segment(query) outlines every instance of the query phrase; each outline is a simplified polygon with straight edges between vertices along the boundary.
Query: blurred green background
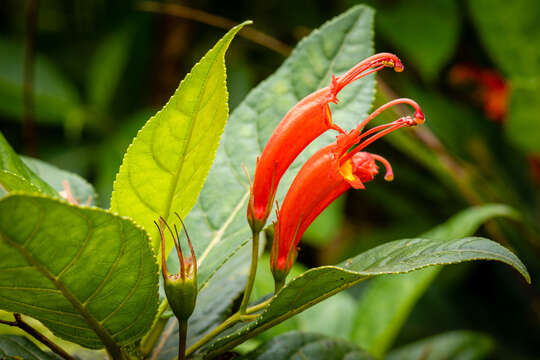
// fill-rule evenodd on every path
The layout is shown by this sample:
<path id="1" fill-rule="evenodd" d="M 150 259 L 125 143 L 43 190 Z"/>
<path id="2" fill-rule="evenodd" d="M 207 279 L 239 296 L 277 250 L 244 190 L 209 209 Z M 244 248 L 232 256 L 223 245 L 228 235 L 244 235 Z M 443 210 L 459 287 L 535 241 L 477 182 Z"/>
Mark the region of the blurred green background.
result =
<path id="1" fill-rule="evenodd" d="M 332 264 L 386 241 L 419 235 L 468 206 L 496 202 L 512 206 L 523 214 L 523 221 L 491 220 L 480 232 L 514 250 L 523 259 L 534 281 L 530 287 L 515 272 L 491 263 L 467 264 L 447 267 L 417 303 L 396 341 L 396 346 L 452 330 L 469 329 L 489 335 L 495 345 L 490 357 L 500 359 L 540 359 L 540 290 L 536 280 L 540 274 L 540 233 L 540 27 L 540 3 L 534 0 L 505 1 L 501 0 L 391 0 L 366 2 L 376 9 L 375 50 L 395 52 L 403 61 L 407 70 L 402 74 L 380 73 L 376 103 L 395 96 L 411 97 L 422 105 L 428 120 L 425 127 L 407 136 L 392 137 L 373 146 L 372 151 L 386 156 L 394 166 L 396 180 L 390 185 L 380 179 L 368 184 L 368 191 L 351 192 L 331 206 L 306 233 L 298 261 L 305 266 Z M 312 30 L 360 1 L 274 1 L 174 1 L 170 2 L 82 0 L 4 0 L 0 8 L 0 130 L 17 152 L 35 157 L 79 174 L 94 184 L 100 196 L 96 203 L 108 209 L 112 184 L 127 146 L 145 121 L 168 100 L 185 74 L 230 25 L 251 18 L 254 27 L 233 43 L 227 57 L 228 84 L 231 110 L 240 102 L 252 87 L 274 72 L 297 42 Z M 339 302 L 339 314 L 354 306 L 364 286 L 346 292 Z M 25 62 L 34 74 L 31 89 L 25 79 Z M 33 94 L 33 106 L 25 106 L 24 87 Z"/>

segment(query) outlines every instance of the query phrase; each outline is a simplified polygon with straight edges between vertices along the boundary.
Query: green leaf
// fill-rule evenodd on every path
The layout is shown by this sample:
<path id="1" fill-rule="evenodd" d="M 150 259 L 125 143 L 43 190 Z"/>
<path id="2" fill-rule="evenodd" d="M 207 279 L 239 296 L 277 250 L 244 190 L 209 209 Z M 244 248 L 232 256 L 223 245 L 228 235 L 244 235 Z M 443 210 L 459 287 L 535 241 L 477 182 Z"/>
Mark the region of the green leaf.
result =
<path id="1" fill-rule="evenodd" d="M 178 89 L 161 111 L 148 121 L 128 148 L 116 179 L 111 200 L 111 209 L 120 214 L 130 217 L 153 235 L 153 249 L 159 250 L 159 235 L 153 223 L 160 215 L 167 220 L 177 211 L 184 218 L 194 205 L 213 161 L 228 115 L 225 62 L 224 58 L 226 50 L 237 32 L 249 22 L 245 22 L 233 28 L 205 55 L 180 84 Z M 172 238 L 166 243 L 166 253 L 173 247 Z"/>
<path id="2" fill-rule="evenodd" d="M 418 300 L 433 281 L 442 268 L 438 267 L 433 267 L 403 275 L 390 275 L 372 280 L 359 302 L 357 307 L 355 319 L 356 326 L 353 332 L 352 339 L 355 343 L 364 348 L 377 357 L 382 357 L 390 346 Z M 421 236 L 440 241 L 447 241 L 451 239 L 472 235 L 483 222 L 495 217 L 518 218 L 518 214 L 512 209 L 503 205 L 492 204 L 471 208 L 462 212 Z"/>
<path id="3" fill-rule="evenodd" d="M 15 360 L 19 359 L 30 360 L 55 360 L 60 358 L 52 353 L 45 352 L 40 349 L 33 343 L 25 337 L 13 335 L 0 335 L 0 358 L 8 360 L 12 359 Z"/>
<path id="4" fill-rule="evenodd" d="M 22 177 L 11 172 L 6 170 L 0 170 L 0 184 L 3 189 L 7 192 L 19 191 L 29 193 L 38 193 L 41 191 L 30 182 Z"/>
<path id="5" fill-rule="evenodd" d="M 94 189 L 90 183 L 80 176 L 76 174 L 59 168 L 38 159 L 22 156 L 21 158 L 26 165 L 36 174 L 58 192 L 64 191 L 65 189 L 63 182 L 67 181 L 74 198 L 85 205 L 90 198 L 90 204 L 95 204 L 97 199 L 97 195 Z"/>
<path id="6" fill-rule="evenodd" d="M 496 260 L 507 264 L 515 268 L 530 283 L 530 277 L 525 267 L 515 255 L 505 248 L 491 240 L 475 237 L 455 239 L 445 241 L 421 238 L 399 240 L 381 245 L 365 252 L 336 266 L 325 266 L 311 269 L 293 280 L 282 288 L 265 310 L 256 320 L 230 335 L 218 339 L 208 350 L 211 356 L 235 346 L 250 337 L 290 317 L 327 298 L 368 278 L 380 275 L 406 273 L 431 266 L 452 264 L 475 260 Z"/>
<path id="7" fill-rule="evenodd" d="M 101 207 L 106 208 L 110 208 L 110 200 L 113 188 L 113 184 L 124 155 L 128 147 L 136 135 L 138 131 L 155 112 L 150 109 L 141 109 L 123 119 L 121 125 L 98 147 L 98 157 L 100 160 L 96 165 L 96 173 L 94 183 L 101 202 Z"/>
<path id="8" fill-rule="evenodd" d="M 402 347 L 391 352 L 386 358 L 386 360 L 415 360 L 419 359 L 428 360 L 445 360 L 449 359 L 472 360 L 480 360 L 486 358 L 493 351 L 494 343 L 492 339 L 485 335 L 469 331 L 453 331 L 428 338 Z"/>
<path id="9" fill-rule="evenodd" d="M 0 177 L 0 184 L 6 191 L 12 191 L 8 189 L 24 191 L 32 190 L 36 188 L 41 192 L 47 195 L 58 197 L 59 195 L 52 187 L 36 175 L 21 159 L 14 151 L 6 140 L 0 131 L 0 170 L 4 170 L 4 175 Z M 8 171 L 11 175 L 5 173 Z"/>
<path id="10" fill-rule="evenodd" d="M 288 331 L 295 330 L 308 332 L 316 329 L 319 334 L 326 335 L 347 340 L 349 339 L 353 326 L 354 317 L 350 316 L 356 308 L 356 304 L 352 296 L 345 292 L 341 292 L 332 297 L 285 321 L 259 335 L 257 339 L 262 341 L 269 340 L 273 337 Z M 274 280 L 269 265 L 269 254 L 264 254 L 259 260 L 256 279 L 252 295 L 253 298 L 257 299 L 272 293 L 274 289 Z M 304 266 L 297 262 L 293 266 L 289 274 L 289 278 L 294 278 L 300 275 L 307 270 Z"/>
<path id="11" fill-rule="evenodd" d="M 34 79 L 35 120 L 40 123 L 61 124 L 71 116 L 75 115 L 79 106 L 80 102 L 75 86 L 67 80 L 54 65 L 38 54 L 35 61 Z M 24 53 L 22 44 L 12 42 L 6 39 L 0 39 L 0 114 L 23 119 L 23 77 Z"/>
<path id="12" fill-rule="evenodd" d="M 133 24 L 129 23 L 123 25 L 105 38 L 95 51 L 90 63 L 87 86 L 89 103 L 98 109 L 104 111 L 108 109 L 114 96 L 121 78 L 128 63 L 130 49 L 132 45 L 135 34 Z"/>
<path id="13" fill-rule="evenodd" d="M 158 268 L 150 248 L 147 234 L 128 220 L 95 208 L 81 208 L 53 199 L 27 195 L 10 195 L 0 200 L 0 252 L 3 258 L 0 267 L 0 308 L 9 311 L 23 313 L 40 321 L 57 336 L 90 348 L 97 348 L 128 344 L 140 338 L 149 328 L 157 311 L 157 300 Z"/>
<path id="14" fill-rule="evenodd" d="M 437 0 L 433 1 L 413 0 L 402 0 L 384 4 L 376 2 L 377 15 L 376 20 L 376 28 L 378 33 L 394 45 L 405 64 L 411 63 L 425 80 L 434 81 L 442 68 L 453 54 L 458 43 L 461 21 L 457 2 L 450 0 Z"/>
<path id="15" fill-rule="evenodd" d="M 469 7 L 472 18 L 488 53 L 495 62 L 507 75 L 514 76 L 529 75 L 538 76 L 540 65 L 540 29 L 537 24 L 540 13 L 540 8 L 535 0 L 516 0 L 512 1 L 502 0 L 468 0 Z"/>
<path id="16" fill-rule="evenodd" d="M 274 338 L 268 342 L 244 356 L 240 357 L 241 360 L 264 360 L 268 359 L 277 360 L 315 360 L 319 359 L 323 360 L 368 360 L 373 359 L 370 355 L 353 344 L 344 341 L 331 338 L 319 334 L 296 332 L 290 332 Z"/>
<path id="17" fill-rule="evenodd" d="M 315 30 L 300 42 L 290 56 L 273 75 L 253 89 L 231 115 L 210 173 L 197 202 L 187 219 L 188 229 L 199 236 L 195 245 L 200 265 L 198 275 L 199 281 L 206 281 L 230 253 L 249 242 L 251 235 L 245 216 L 248 196 L 248 180 L 241 169 L 243 163 L 253 175 L 257 157 L 276 126 L 291 107 L 308 94 L 329 84 L 333 73 L 339 75 L 372 53 L 373 23 L 373 10 L 365 6 L 356 6 Z M 333 108 L 333 119 L 345 129 L 351 128 L 365 116 L 371 105 L 374 93 L 374 78 L 370 76 L 347 86 L 340 94 L 340 103 Z M 324 145 L 334 142 L 336 133 L 329 131 L 319 138 L 299 156 L 282 179 L 275 200 L 282 201 L 289 186 L 300 167 L 312 153 Z"/>
<path id="18" fill-rule="evenodd" d="M 505 125 L 506 135 L 514 145 L 527 152 L 531 153 L 540 154 L 540 124 L 540 118 L 534 115 L 540 111 L 540 103 L 538 100 L 540 96 L 540 76 L 529 78 L 514 79 L 511 83 L 512 91 L 510 101 L 509 111 Z"/>

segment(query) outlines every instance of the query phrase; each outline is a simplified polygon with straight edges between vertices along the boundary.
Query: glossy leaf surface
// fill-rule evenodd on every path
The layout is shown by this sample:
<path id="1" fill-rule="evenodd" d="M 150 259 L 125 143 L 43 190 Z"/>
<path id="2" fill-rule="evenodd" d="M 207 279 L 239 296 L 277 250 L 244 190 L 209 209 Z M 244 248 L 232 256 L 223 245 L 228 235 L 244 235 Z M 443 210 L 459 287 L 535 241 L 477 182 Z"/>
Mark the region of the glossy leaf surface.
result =
<path id="1" fill-rule="evenodd" d="M 128 220 L 95 208 L 81 208 L 53 199 L 27 195 L 10 195 L 0 200 L 0 250 L 3 260 L 0 265 L 0 307 L 4 310 L 23 313 L 40 321 L 57 336 L 90 348 L 100 348 L 106 343 L 128 344 L 138 339 L 148 330 L 157 311 L 157 291 L 158 269 L 149 245 L 147 234 Z"/>
<path id="2" fill-rule="evenodd" d="M 443 241 L 425 238 L 407 239 L 395 241 L 381 245 L 342 263 L 336 266 L 325 266 L 309 270 L 293 280 L 282 288 L 265 310 L 256 320 L 230 335 L 218 339 L 209 350 L 212 355 L 221 351 L 225 348 L 230 348 L 261 331 L 290 317 L 327 298 L 368 278 L 379 275 L 406 273 L 430 266 L 451 264 L 475 260 L 495 260 L 508 264 L 520 272 L 526 280 L 530 282 L 530 276 L 521 261 L 511 252 L 497 243 L 487 239 L 475 237 L 470 237 Z"/>
<path id="3" fill-rule="evenodd" d="M 376 356 L 382 356 L 389 348 L 416 303 L 439 273 L 443 267 L 432 267 L 408 274 L 400 275 L 390 275 L 373 279 L 364 293 L 357 306 L 355 321 L 356 326 L 352 335 L 352 341 Z M 439 225 L 421 236 L 440 241 L 447 241 L 453 238 L 472 235 L 478 228 L 483 223 L 494 217 L 502 217 L 517 218 L 518 214 L 512 209 L 506 206 L 493 204 L 470 208 L 456 215 L 443 224 Z"/>

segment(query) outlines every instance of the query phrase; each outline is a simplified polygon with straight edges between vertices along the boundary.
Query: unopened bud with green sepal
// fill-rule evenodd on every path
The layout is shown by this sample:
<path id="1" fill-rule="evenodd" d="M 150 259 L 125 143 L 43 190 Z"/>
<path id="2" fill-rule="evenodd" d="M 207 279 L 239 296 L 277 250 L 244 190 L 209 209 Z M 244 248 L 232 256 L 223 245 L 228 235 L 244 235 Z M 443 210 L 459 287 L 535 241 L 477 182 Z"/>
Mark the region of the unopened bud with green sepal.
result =
<path id="1" fill-rule="evenodd" d="M 161 216 L 159 220 L 159 224 L 155 222 L 160 232 L 161 241 L 162 271 L 164 282 L 164 288 L 168 302 L 175 316 L 180 320 L 186 321 L 190 317 L 194 310 L 198 291 L 197 282 L 197 266 L 195 254 L 188 234 L 182 219 L 176 214 L 181 223 L 185 233 L 190 250 L 191 255 L 186 258 L 183 256 L 179 241 L 179 234 L 176 225 L 174 225 L 174 232 Z M 173 238 L 180 265 L 180 270 L 178 274 L 172 274 L 167 270 L 165 254 L 165 226 L 168 230 Z"/>

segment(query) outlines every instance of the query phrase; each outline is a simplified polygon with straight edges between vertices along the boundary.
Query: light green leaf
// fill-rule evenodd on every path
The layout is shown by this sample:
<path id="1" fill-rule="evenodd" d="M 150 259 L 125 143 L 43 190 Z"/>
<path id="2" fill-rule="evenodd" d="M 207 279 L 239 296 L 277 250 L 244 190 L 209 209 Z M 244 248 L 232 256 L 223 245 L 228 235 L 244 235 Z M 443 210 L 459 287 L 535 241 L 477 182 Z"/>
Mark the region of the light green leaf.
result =
<path id="1" fill-rule="evenodd" d="M 88 86 L 88 99 L 90 104 L 102 111 L 107 110 L 111 103 L 128 62 L 130 49 L 133 42 L 135 33 L 133 24 L 126 23 L 105 38 L 95 51 L 90 63 L 87 86 Z"/>
<path id="2" fill-rule="evenodd" d="M 508 115 L 507 120 L 504 125 L 507 136 L 512 143 L 526 152 L 540 154 L 540 118 L 536 115 L 540 109 L 540 103 L 538 100 L 540 97 L 540 76 L 529 78 L 512 79 L 511 86 L 512 90 Z"/>
<path id="3" fill-rule="evenodd" d="M 13 335 L 0 335 L 0 358 L 7 360 L 15 360 L 19 359 L 24 360 L 56 360 L 60 358 L 54 354 L 43 351 L 40 349 L 33 343 L 25 337 Z"/>
<path id="4" fill-rule="evenodd" d="M 538 76 L 540 65 L 540 29 L 537 25 L 540 14 L 540 9 L 536 0 L 468 0 L 469 7 L 472 18 L 487 51 L 496 64 L 508 75 L 513 76 L 529 75 Z"/>
<path id="5" fill-rule="evenodd" d="M 442 268 L 438 267 L 432 267 L 404 275 L 391 275 L 377 278 L 371 281 L 358 304 L 355 319 L 356 326 L 353 332 L 352 339 L 355 343 L 364 348 L 377 357 L 382 357 L 390 346 L 418 300 L 433 281 Z M 443 241 L 472 235 L 482 223 L 494 217 L 501 217 L 518 218 L 518 214 L 512 209 L 506 206 L 493 204 L 470 208 L 453 217 L 443 224 L 442 224 L 421 236 L 436 240 Z"/>
<path id="6" fill-rule="evenodd" d="M 530 282 L 530 277 L 525 267 L 515 255 L 505 248 L 491 240 L 475 237 L 471 237 L 444 241 L 422 238 L 398 240 L 381 245 L 342 263 L 336 266 L 325 266 L 309 270 L 293 280 L 282 288 L 265 310 L 256 320 L 230 335 L 218 339 L 208 350 L 210 356 L 231 348 L 262 331 L 345 289 L 373 276 L 381 275 L 406 273 L 431 266 L 451 264 L 475 260 L 496 260 L 507 264 L 513 267 L 522 274 L 525 279 Z"/>
<path id="7" fill-rule="evenodd" d="M 391 352 L 386 358 L 386 360 L 415 360 L 419 359 L 428 360 L 445 360 L 449 359 L 470 360 L 480 360 L 486 358 L 493 351 L 494 343 L 492 339 L 485 335 L 469 331 L 455 331 L 434 336 L 402 347 Z"/>
<path id="8" fill-rule="evenodd" d="M 242 360 L 303 360 L 307 359 L 312 360 L 368 360 L 373 359 L 370 355 L 353 344 L 344 341 L 331 338 L 320 334 L 296 332 L 290 332 L 274 338 L 260 347 L 240 358 Z"/>
<path id="9" fill-rule="evenodd" d="M 73 196 L 77 200 L 85 205 L 90 198 L 90 204 L 95 204 L 97 199 L 97 195 L 92 185 L 82 177 L 74 173 L 64 170 L 40 160 L 28 157 L 21 156 L 22 161 L 36 174 L 58 192 L 64 191 L 65 190 L 63 182 L 67 181 Z"/>
<path id="10" fill-rule="evenodd" d="M 377 11 L 376 26 L 378 33 L 394 45 L 405 60 L 405 66 L 411 62 L 423 78 L 429 81 L 435 80 L 439 72 L 453 54 L 458 43 L 460 28 L 460 17 L 458 5 L 454 0 L 434 0 L 430 1 L 416 0 L 401 0 L 385 4 L 380 2 L 375 2 Z"/>
<path id="11" fill-rule="evenodd" d="M 237 33 L 248 21 L 233 28 L 208 52 L 186 77 L 164 108 L 148 121 L 128 148 L 116 179 L 111 200 L 111 210 L 131 218 L 146 229 L 152 236 L 154 249 L 159 249 L 159 235 L 153 223 L 160 215 L 167 220 L 177 211 L 182 218 L 186 216 L 195 203 L 212 163 L 228 115 L 225 62 L 224 58 L 226 50 Z M 172 247 L 172 239 L 169 240 L 165 247 L 168 254 Z"/>
<path id="12" fill-rule="evenodd" d="M 22 177 L 11 172 L 6 170 L 0 170 L 0 185 L 7 193 L 15 191 L 19 191 L 29 193 L 38 193 L 41 191 L 30 182 Z"/>
<path id="13" fill-rule="evenodd" d="M 61 124 L 75 113 L 80 105 L 80 101 L 75 86 L 67 80 L 54 65 L 38 54 L 35 61 L 34 86 L 35 118 L 38 123 Z M 0 39 L 0 114 L 22 119 L 23 113 L 23 78 L 24 52 L 22 44 L 15 43 L 5 39 Z"/>
<path id="14" fill-rule="evenodd" d="M 235 110 L 231 115 L 210 173 L 197 202 L 187 219 L 187 225 L 191 232 L 199 234 L 195 244 L 200 266 L 198 276 L 203 283 L 220 267 L 226 257 L 237 248 L 249 243 L 251 233 L 245 217 L 248 194 L 248 180 L 241 169 L 243 162 L 253 175 L 256 160 L 275 127 L 290 108 L 306 95 L 330 83 L 332 74 L 340 75 L 372 53 L 373 23 L 373 10 L 365 6 L 357 6 L 328 22 L 301 41 L 290 56 L 272 76 L 257 86 Z M 351 128 L 365 116 L 371 105 L 374 93 L 374 78 L 370 76 L 350 85 L 339 94 L 340 103 L 333 108 L 333 119 L 345 129 Z M 303 152 L 283 177 L 275 199 L 281 202 L 293 178 L 307 158 L 322 146 L 335 141 L 335 132 L 328 131 Z"/>
<path id="15" fill-rule="evenodd" d="M 81 208 L 53 199 L 27 195 L 10 195 L 0 200 L 0 250 L 3 260 L 0 265 L 0 308 L 9 311 L 23 313 L 40 321 L 57 336 L 90 348 L 112 347 L 129 344 L 138 339 L 148 330 L 157 311 L 157 300 L 158 268 L 150 247 L 147 234 L 128 220 L 95 208 Z"/>
<path id="16" fill-rule="evenodd" d="M 0 131 L 0 170 L 4 170 L 4 175 L 0 177 L 0 186 L 9 191 L 8 189 L 24 191 L 30 190 L 36 188 L 41 192 L 47 195 L 58 197 L 59 195 L 52 187 L 36 175 L 21 159 L 14 151 L 6 140 Z M 6 171 L 12 174 L 11 176 L 5 173 Z M 19 177 L 17 179 L 12 175 Z"/>

